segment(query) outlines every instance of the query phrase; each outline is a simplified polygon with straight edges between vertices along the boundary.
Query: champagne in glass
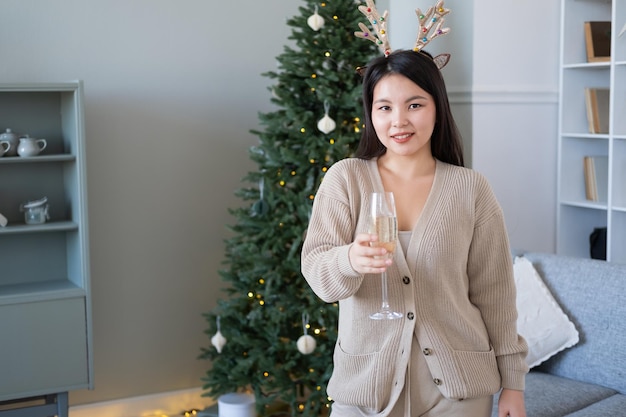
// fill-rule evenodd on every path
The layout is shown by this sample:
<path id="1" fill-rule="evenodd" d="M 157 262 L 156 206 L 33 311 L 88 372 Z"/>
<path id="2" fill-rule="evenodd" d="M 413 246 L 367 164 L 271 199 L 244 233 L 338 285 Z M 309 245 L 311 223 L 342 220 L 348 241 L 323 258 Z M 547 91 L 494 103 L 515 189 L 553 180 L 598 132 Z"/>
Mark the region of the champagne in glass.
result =
<path id="1" fill-rule="evenodd" d="M 380 193 L 374 192 L 371 196 L 371 212 L 370 233 L 378 235 L 378 241 L 370 243 L 372 246 L 383 247 L 388 251 L 383 257 L 388 258 L 393 257 L 397 240 L 397 221 L 394 197 L 392 192 L 384 192 Z M 382 289 L 382 300 L 381 309 L 377 312 L 370 315 L 370 318 L 376 320 L 397 319 L 403 316 L 401 313 L 393 311 L 389 306 L 388 297 L 387 271 L 381 273 Z"/>

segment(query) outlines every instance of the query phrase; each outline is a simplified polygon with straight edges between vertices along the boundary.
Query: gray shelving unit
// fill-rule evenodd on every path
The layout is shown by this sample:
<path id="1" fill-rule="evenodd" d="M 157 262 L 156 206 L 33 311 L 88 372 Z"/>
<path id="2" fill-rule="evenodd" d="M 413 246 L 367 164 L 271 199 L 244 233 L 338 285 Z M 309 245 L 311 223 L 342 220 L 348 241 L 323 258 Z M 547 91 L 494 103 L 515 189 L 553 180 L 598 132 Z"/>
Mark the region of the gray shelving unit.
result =
<path id="1" fill-rule="evenodd" d="M 67 415 L 67 393 L 72 390 L 93 388 L 90 279 L 87 218 L 85 153 L 84 144 L 83 84 L 78 81 L 65 83 L 35 84 L 0 84 L 0 132 L 7 128 L 17 133 L 47 139 L 48 147 L 36 157 L 0 156 L 0 211 L 8 220 L 7 226 L 0 229 L 0 417 L 24 415 L 34 416 Z M 39 199 L 48 197 L 50 219 L 42 225 L 26 225 L 19 205 L 25 202 Z M 33 399 L 43 399 L 44 405 L 32 405 Z M 57 410 L 50 415 L 50 408 Z"/>
<path id="2" fill-rule="evenodd" d="M 589 236 L 595 228 L 607 228 L 607 261 L 626 265 L 626 140 L 626 100 L 626 34 L 618 36 L 626 24 L 626 2 L 622 0 L 561 0 L 562 11 L 561 22 L 560 91 L 559 117 L 558 164 L 557 253 L 571 256 L 590 257 Z M 610 41 L 611 57 L 603 62 L 587 62 L 584 25 L 595 21 L 611 22 Z M 609 122 L 608 133 L 589 133 L 585 96 L 585 88 L 598 88 L 611 90 L 607 114 Z M 585 156 L 603 157 L 609 165 L 602 167 L 600 174 L 604 181 L 598 183 L 600 197 L 597 201 L 589 200 L 586 195 L 583 162 Z"/>

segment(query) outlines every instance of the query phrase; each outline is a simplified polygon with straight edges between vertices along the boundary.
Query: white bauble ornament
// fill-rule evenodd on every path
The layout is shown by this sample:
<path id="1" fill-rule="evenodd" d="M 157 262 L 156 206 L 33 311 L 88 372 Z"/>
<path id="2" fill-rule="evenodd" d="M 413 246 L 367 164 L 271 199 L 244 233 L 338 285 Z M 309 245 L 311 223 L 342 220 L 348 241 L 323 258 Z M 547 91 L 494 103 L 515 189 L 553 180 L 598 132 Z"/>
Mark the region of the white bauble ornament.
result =
<path id="1" fill-rule="evenodd" d="M 317 12 L 317 7 L 316 10 L 314 14 L 310 16 L 307 20 L 307 24 L 315 31 L 319 31 L 324 25 L 325 21 L 324 20 Z"/>
<path id="2" fill-rule="evenodd" d="M 218 353 L 221 353 L 223 347 L 226 343 L 227 340 L 221 333 L 219 329 L 216 334 L 211 338 L 211 342 L 212 344 L 216 349 Z"/>
<path id="3" fill-rule="evenodd" d="M 323 118 L 319 120 L 317 126 L 320 131 L 326 134 L 332 131 L 336 128 L 336 124 L 334 120 L 327 115 L 329 114 L 325 114 Z"/>
<path id="4" fill-rule="evenodd" d="M 302 336 L 297 340 L 297 347 L 301 354 L 307 355 L 311 353 L 315 350 L 316 346 L 316 340 L 311 336 L 306 334 Z"/>

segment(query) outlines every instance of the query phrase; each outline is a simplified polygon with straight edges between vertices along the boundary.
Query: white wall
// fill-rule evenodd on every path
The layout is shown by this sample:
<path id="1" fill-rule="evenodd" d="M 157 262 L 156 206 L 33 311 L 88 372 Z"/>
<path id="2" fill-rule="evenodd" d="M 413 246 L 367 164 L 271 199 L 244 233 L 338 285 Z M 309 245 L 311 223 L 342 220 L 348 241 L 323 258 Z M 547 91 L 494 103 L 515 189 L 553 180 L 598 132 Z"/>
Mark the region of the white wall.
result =
<path id="1" fill-rule="evenodd" d="M 298 1 L 267 0 L 262 4 L 245 1 L 165 0 L 3 0 L 0 6 L 0 82 L 84 80 L 93 300 L 95 391 L 71 392 L 70 403 L 84 403 L 199 386 L 209 363 L 197 360 L 201 346 L 210 346 L 202 313 L 214 307 L 221 284 L 216 271 L 222 266 L 227 223 L 234 223 L 227 209 L 241 203 L 232 193 L 241 186 L 240 179 L 255 166 L 248 159 L 248 148 L 258 141 L 248 130 L 258 127 L 257 112 L 270 110 L 268 80 L 259 74 L 276 68 L 275 57 L 281 53 L 291 31 L 284 21 L 297 13 Z"/>
<path id="2" fill-rule="evenodd" d="M 209 364 L 196 359 L 201 347 L 210 345 L 201 314 L 213 307 L 221 285 L 217 272 L 222 266 L 225 224 L 234 222 L 226 210 L 240 203 L 233 195 L 245 173 L 254 168 L 246 150 L 258 141 L 248 130 L 258 127 L 257 112 L 270 110 L 268 81 L 259 74 L 273 68 L 291 31 L 284 19 L 298 13 L 299 1 L 268 0 L 262 4 L 241 0 L 216 1 L 196 0 L 3 0 L 0 9 L 0 82 L 81 80 L 85 82 L 87 151 L 94 327 L 95 391 L 71 392 L 70 403 L 77 404 L 197 387 Z M 471 138 L 473 166 L 488 176 L 505 210 L 513 247 L 552 251 L 554 244 L 558 6 L 546 1 L 447 0 L 452 31 L 437 48 L 452 50 L 454 58 L 444 71 L 462 130 Z M 411 43 L 414 38 L 414 0 L 391 0 L 391 27 L 397 9 L 406 7 Z"/>
<path id="3" fill-rule="evenodd" d="M 556 248 L 556 181 L 557 141 L 559 26 L 560 2 L 540 0 L 515 1 L 474 0 L 473 52 L 472 121 L 472 153 L 473 167 L 488 176 L 505 213 L 512 248 L 553 252 Z"/>

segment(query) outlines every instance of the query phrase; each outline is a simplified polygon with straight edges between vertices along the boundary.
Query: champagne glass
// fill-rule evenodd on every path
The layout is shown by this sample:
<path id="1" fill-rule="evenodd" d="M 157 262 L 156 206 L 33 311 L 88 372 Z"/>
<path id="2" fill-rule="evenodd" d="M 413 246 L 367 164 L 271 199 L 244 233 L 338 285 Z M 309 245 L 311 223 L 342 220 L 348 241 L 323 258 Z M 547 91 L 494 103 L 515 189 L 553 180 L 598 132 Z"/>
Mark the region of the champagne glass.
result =
<path id="1" fill-rule="evenodd" d="M 371 242 L 371 246 L 384 247 L 388 252 L 382 257 L 389 258 L 393 257 L 397 240 L 397 221 L 394 197 L 393 193 L 389 192 L 373 192 L 371 196 L 370 206 L 371 210 L 370 233 L 378 235 L 378 240 L 375 242 Z M 370 318 L 376 320 L 385 320 L 402 318 L 402 314 L 391 309 L 388 300 L 388 290 L 387 275 L 386 271 L 381 274 L 382 288 L 382 303 L 381 308 L 378 312 L 370 314 Z"/>

